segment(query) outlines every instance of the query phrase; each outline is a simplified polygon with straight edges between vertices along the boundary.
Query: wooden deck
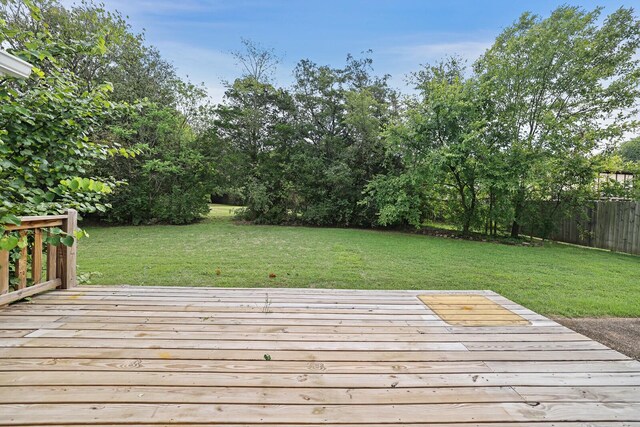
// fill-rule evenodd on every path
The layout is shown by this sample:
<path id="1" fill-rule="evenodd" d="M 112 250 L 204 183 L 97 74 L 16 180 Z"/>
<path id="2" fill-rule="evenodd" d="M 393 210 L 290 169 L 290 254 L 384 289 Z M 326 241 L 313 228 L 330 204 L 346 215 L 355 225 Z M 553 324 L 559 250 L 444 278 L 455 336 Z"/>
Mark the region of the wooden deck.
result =
<path id="1" fill-rule="evenodd" d="M 640 425 L 640 363 L 490 292 L 476 292 L 527 320 L 529 325 L 477 327 L 445 323 L 417 298 L 438 292 L 281 289 L 158 288 L 147 287 L 88 287 L 50 292 L 0 310 L 0 425 L 201 425 L 252 426 L 256 425 L 307 426 L 325 425 L 410 426 L 475 424 L 490 425 Z M 457 321 L 491 321 L 492 309 L 474 310 L 472 314 L 461 314 Z"/>

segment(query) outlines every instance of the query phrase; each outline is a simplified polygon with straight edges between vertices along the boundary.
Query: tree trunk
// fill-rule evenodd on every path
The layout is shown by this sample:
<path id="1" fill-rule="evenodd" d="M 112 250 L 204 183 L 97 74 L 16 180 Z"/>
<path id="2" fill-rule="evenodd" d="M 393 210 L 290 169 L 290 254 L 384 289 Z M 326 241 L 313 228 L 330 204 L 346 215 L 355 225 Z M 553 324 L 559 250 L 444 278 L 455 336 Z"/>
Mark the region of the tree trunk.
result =
<path id="1" fill-rule="evenodd" d="M 463 225 L 462 235 L 465 237 L 468 237 L 470 233 L 470 222 L 467 220 L 466 219 Z"/>
<path id="2" fill-rule="evenodd" d="M 518 220 L 514 220 L 512 224 L 511 231 L 511 237 L 514 238 L 518 238 L 520 233 L 520 224 L 516 221 Z"/>
<path id="3" fill-rule="evenodd" d="M 520 222 L 523 213 L 525 200 L 525 190 L 521 185 L 515 197 L 514 204 L 514 218 L 511 229 L 511 238 L 518 238 L 520 233 L 521 227 Z"/>
<path id="4" fill-rule="evenodd" d="M 494 191 L 493 186 L 491 186 L 489 192 L 489 211 L 488 216 L 485 227 L 485 234 L 490 235 L 492 234 L 494 210 Z"/>

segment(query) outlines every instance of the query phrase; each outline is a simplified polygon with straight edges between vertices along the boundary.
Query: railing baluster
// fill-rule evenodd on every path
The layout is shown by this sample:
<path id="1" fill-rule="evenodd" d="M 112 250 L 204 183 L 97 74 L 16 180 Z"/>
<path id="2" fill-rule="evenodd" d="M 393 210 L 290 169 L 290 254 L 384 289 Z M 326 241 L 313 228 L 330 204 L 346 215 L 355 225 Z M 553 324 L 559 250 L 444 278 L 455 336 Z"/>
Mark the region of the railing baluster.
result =
<path id="1" fill-rule="evenodd" d="M 49 244 L 47 246 L 47 281 L 55 280 L 58 276 L 57 275 L 57 247 Z M 53 235 L 49 234 L 50 238 Z"/>
<path id="2" fill-rule="evenodd" d="M 42 275 L 42 252 L 43 248 L 42 241 L 42 229 L 34 229 L 34 244 L 32 252 L 32 284 L 36 284 L 40 283 Z"/>
<path id="3" fill-rule="evenodd" d="M 27 244 L 24 247 L 20 249 L 20 258 L 16 261 L 16 265 L 15 272 L 18 282 L 17 288 L 22 289 L 26 287 L 27 283 L 27 263 L 28 259 Z M 21 230 L 19 234 L 21 243 L 27 238 L 27 230 Z"/>

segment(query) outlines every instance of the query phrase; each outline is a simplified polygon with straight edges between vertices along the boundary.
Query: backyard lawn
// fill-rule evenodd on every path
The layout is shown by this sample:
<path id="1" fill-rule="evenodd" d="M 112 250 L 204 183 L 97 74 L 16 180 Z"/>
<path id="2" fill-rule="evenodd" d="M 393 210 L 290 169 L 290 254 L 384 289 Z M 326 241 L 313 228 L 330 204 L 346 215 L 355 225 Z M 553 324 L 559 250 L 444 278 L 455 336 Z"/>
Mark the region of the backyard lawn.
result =
<path id="1" fill-rule="evenodd" d="M 575 317 L 596 316 L 640 317 L 640 257 L 556 244 L 527 247 L 458 240 L 394 232 L 348 229 L 264 226 L 237 224 L 232 221 L 230 207 L 216 205 L 209 218 L 199 223 L 185 226 L 105 227 L 86 227 L 91 237 L 81 240 L 79 251 L 79 272 L 95 285 L 154 285 L 252 287 L 317 287 L 371 289 L 491 289 L 541 314 Z"/>

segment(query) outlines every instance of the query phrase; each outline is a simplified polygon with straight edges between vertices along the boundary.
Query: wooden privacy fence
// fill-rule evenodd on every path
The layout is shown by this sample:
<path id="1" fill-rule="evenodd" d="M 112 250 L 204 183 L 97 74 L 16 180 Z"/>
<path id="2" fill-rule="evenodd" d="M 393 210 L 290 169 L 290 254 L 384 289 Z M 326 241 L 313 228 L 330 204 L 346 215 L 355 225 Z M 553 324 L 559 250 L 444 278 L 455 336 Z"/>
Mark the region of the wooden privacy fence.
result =
<path id="1" fill-rule="evenodd" d="M 562 218 L 556 222 L 556 226 L 550 237 L 554 240 L 581 245 L 640 255 L 640 202 L 628 201 L 598 201 L 568 217 Z"/>
<path id="2" fill-rule="evenodd" d="M 72 236 L 77 227 L 77 212 L 71 209 L 64 215 L 34 216 L 20 217 L 21 225 L 5 225 L 5 232 L 18 232 L 21 238 L 26 237 L 28 244 L 20 250 L 20 257 L 15 261 L 14 282 L 12 287 L 10 269 L 10 251 L 0 251 L 0 305 L 4 305 L 35 294 L 60 287 L 65 288 L 70 288 L 76 285 L 76 261 L 77 241 L 71 246 L 46 244 L 46 252 L 43 246 L 44 236 L 50 234 L 50 229 L 54 227 L 60 228 L 66 233 Z M 42 257 L 45 252 L 47 257 Z"/>

